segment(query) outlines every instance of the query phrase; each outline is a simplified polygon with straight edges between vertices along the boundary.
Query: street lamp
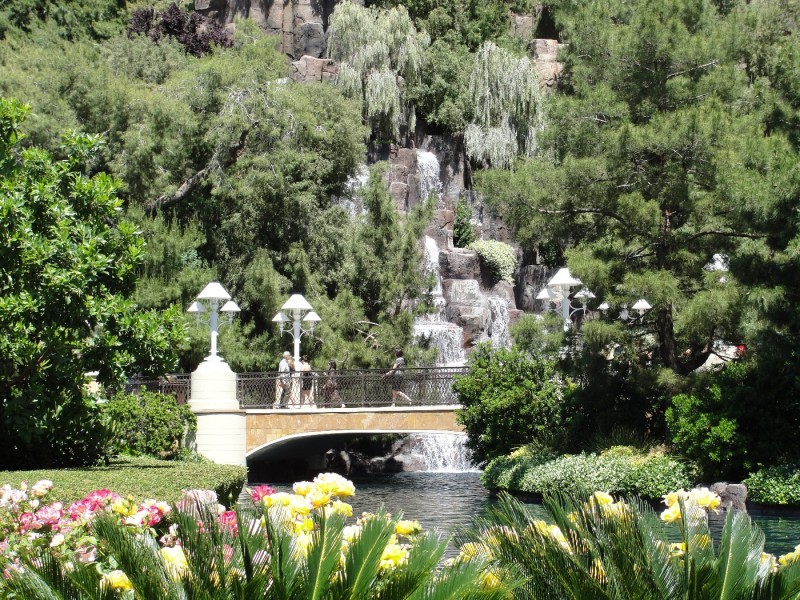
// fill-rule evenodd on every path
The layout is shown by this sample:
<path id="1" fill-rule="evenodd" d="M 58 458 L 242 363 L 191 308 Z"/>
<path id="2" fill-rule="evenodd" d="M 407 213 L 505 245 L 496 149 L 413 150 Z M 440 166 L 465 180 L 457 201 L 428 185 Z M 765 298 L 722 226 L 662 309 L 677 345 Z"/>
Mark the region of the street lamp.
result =
<path id="1" fill-rule="evenodd" d="M 205 361 L 222 361 L 221 357 L 217 355 L 218 319 L 219 311 L 228 315 L 228 324 L 232 323 L 233 316 L 241 310 L 228 293 L 218 282 L 211 282 L 201 291 L 196 300 L 188 307 L 187 312 L 195 315 L 198 325 L 204 312 L 209 312 L 210 338 L 210 352 Z"/>
<path id="2" fill-rule="evenodd" d="M 561 268 L 556 273 L 535 298 L 553 304 L 563 319 L 564 332 L 568 330 L 571 324 L 571 318 L 576 312 L 581 311 L 585 312 L 588 300 L 596 297 L 590 290 L 582 289 L 574 296 L 581 301 L 581 307 L 572 307 L 569 297 L 571 287 L 583 285 L 580 280 L 572 276 L 568 268 Z"/>
<path id="3" fill-rule="evenodd" d="M 272 321 L 278 323 L 280 328 L 281 333 L 291 333 L 294 343 L 294 360 L 299 363 L 300 351 L 300 342 L 302 335 L 306 333 L 313 334 L 313 330 L 316 325 L 321 319 L 302 295 L 298 294 L 293 294 L 281 308 L 281 311 L 274 316 Z M 292 323 L 291 329 L 288 323 Z M 302 327 L 303 323 L 307 327 Z M 290 313 L 288 317 L 286 313 Z"/>
<path id="4" fill-rule="evenodd" d="M 631 306 L 631 310 L 635 311 L 638 315 L 640 320 L 648 310 L 649 311 L 652 307 L 645 299 L 640 298 Z M 622 321 L 628 321 L 629 319 L 636 320 L 637 317 L 631 317 L 630 313 L 626 305 L 622 305 L 619 316 Z M 610 308 L 608 302 L 604 302 L 598 306 L 598 309 L 605 314 Z"/>

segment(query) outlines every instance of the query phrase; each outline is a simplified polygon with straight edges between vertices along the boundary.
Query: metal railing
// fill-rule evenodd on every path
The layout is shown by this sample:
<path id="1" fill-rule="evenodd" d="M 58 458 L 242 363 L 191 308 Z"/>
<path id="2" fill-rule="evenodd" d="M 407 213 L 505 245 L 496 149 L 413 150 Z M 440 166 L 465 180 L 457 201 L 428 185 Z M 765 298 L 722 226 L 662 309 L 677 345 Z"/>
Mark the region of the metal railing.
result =
<path id="1" fill-rule="evenodd" d="M 363 369 L 359 370 L 339 370 L 332 373 L 312 370 L 305 379 L 300 371 L 288 376 L 279 372 L 242 373 L 237 376 L 237 394 L 241 408 L 345 408 L 397 406 L 432 406 L 457 404 L 458 400 L 452 389 L 453 376 L 467 374 L 467 369 L 462 367 L 436 367 L 432 368 L 406 368 L 400 378 L 385 376 L 386 370 Z M 397 389 L 403 394 L 393 399 L 392 388 Z"/>
<path id="2" fill-rule="evenodd" d="M 155 379 L 135 378 L 128 380 L 125 386 L 125 392 L 131 394 L 137 394 L 143 387 L 146 391 L 159 393 L 176 396 L 175 397 L 178 404 L 184 404 L 189 401 L 191 392 L 191 376 L 188 374 L 173 374 Z"/>

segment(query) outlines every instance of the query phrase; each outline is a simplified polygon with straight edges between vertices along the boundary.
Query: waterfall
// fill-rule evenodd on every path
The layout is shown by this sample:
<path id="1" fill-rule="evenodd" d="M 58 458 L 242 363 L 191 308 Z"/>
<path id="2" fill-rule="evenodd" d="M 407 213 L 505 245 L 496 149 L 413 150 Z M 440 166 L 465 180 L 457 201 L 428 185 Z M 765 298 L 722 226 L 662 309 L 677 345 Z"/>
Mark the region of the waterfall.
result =
<path id="1" fill-rule="evenodd" d="M 422 456 L 425 466 L 425 470 L 429 472 L 456 472 L 479 471 L 469 459 L 469 453 L 466 447 L 466 435 L 454 433 L 421 433 L 411 435 L 415 452 Z"/>
<path id="2" fill-rule="evenodd" d="M 493 347 L 497 348 L 500 347 L 506 348 L 510 346 L 509 331 L 509 304 L 507 299 L 493 296 L 488 298 L 490 313 L 490 322 L 488 327 L 486 333 Z"/>
<path id="3" fill-rule="evenodd" d="M 361 196 L 361 190 L 366 186 L 369 179 L 369 170 L 366 164 L 361 164 L 354 175 L 348 178 L 345 183 L 343 196 L 333 196 L 333 202 L 345 208 L 351 219 L 364 214 L 365 210 Z"/>
<path id="4" fill-rule="evenodd" d="M 430 194 L 435 194 L 437 198 L 437 209 L 441 203 L 443 195 L 443 185 L 440 176 L 440 166 L 438 158 L 431 152 L 423 150 L 417 150 L 416 154 L 420 188 L 420 200 L 424 201 L 428 198 Z"/>
<path id="5" fill-rule="evenodd" d="M 414 324 L 413 333 L 421 342 L 426 343 L 438 350 L 435 366 L 463 366 L 466 361 L 466 356 L 463 346 L 463 329 L 455 324 L 447 322 L 445 312 L 445 300 L 442 294 L 441 276 L 439 266 L 439 249 L 435 240 L 429 236 L 425 236 L 424 273 L 435 275 L 436 281 L 431 292 L 435 311 L 431 313 L 417 317 Z"/>

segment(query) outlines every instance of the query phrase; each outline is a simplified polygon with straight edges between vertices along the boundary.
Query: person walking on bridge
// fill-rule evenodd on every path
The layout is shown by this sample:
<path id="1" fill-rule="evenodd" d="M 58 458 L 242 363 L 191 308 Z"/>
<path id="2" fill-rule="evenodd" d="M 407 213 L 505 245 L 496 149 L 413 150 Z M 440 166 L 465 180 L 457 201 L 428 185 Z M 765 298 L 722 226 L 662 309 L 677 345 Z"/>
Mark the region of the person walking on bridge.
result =
<path id="1" fill-rule="evenodd" d="M 392 398 L 392 402 L 391 406 L 395 406 L 399 399 L 411 406 L 412 399 L 402 391 L 404 377 L 405 361 L 402 349 L 395 350 L 395 360 L 390 370 L 382 376 L 388 378 L 390 382 Z"/>
<path id="2" fill-rule="evenodd" d="M 287 351 L 285 351 L 279 363 L 278 370 L 278 376 L 276 390 L 276 397 L 275 406 L 278 408 L 288 408 L 289 404 L 287 396 L 291 394 L 291 375 L 289 361 L 291 354 Z"/>

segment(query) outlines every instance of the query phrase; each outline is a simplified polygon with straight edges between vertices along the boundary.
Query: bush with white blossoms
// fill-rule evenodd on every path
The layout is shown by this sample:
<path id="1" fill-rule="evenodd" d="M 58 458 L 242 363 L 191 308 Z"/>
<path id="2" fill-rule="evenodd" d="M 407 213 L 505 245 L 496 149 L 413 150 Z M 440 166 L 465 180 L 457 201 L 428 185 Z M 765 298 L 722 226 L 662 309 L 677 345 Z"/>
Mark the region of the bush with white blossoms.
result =
<path id="1" fill-rule="evenodd" d="M 0 579 L 0 597 L 13 599 L 62 598 L 184 599 L 189 598 L 322 598 L 331 599 L 455 598 L 502 599 L 499 589 L 479 585 L 488 575 L 486 562 L 477 558 L 437 569 L 447 543 L 434 532 L 424 532 L 418 522 L 394 517 L 384 511 L 363 514 L 351 525 L 352 508 L 345 500 L 356 493 L 353 483 L 339 475 L 328 473 L 294 485 L 292 493 L 278 493 L 267 485 L 251 488 L 252 505 L 229 512 L 217 502 L 215 493 L 204 490 L 188 490 L 174 508 L 152 500 L 138 505 L 104 489 L 66 508 L 57 504 L 40 505 L 52 485 L 43 481 L 29 489 L 4 488 L 0 513 L 4 527 L 5 576 Z"/>

